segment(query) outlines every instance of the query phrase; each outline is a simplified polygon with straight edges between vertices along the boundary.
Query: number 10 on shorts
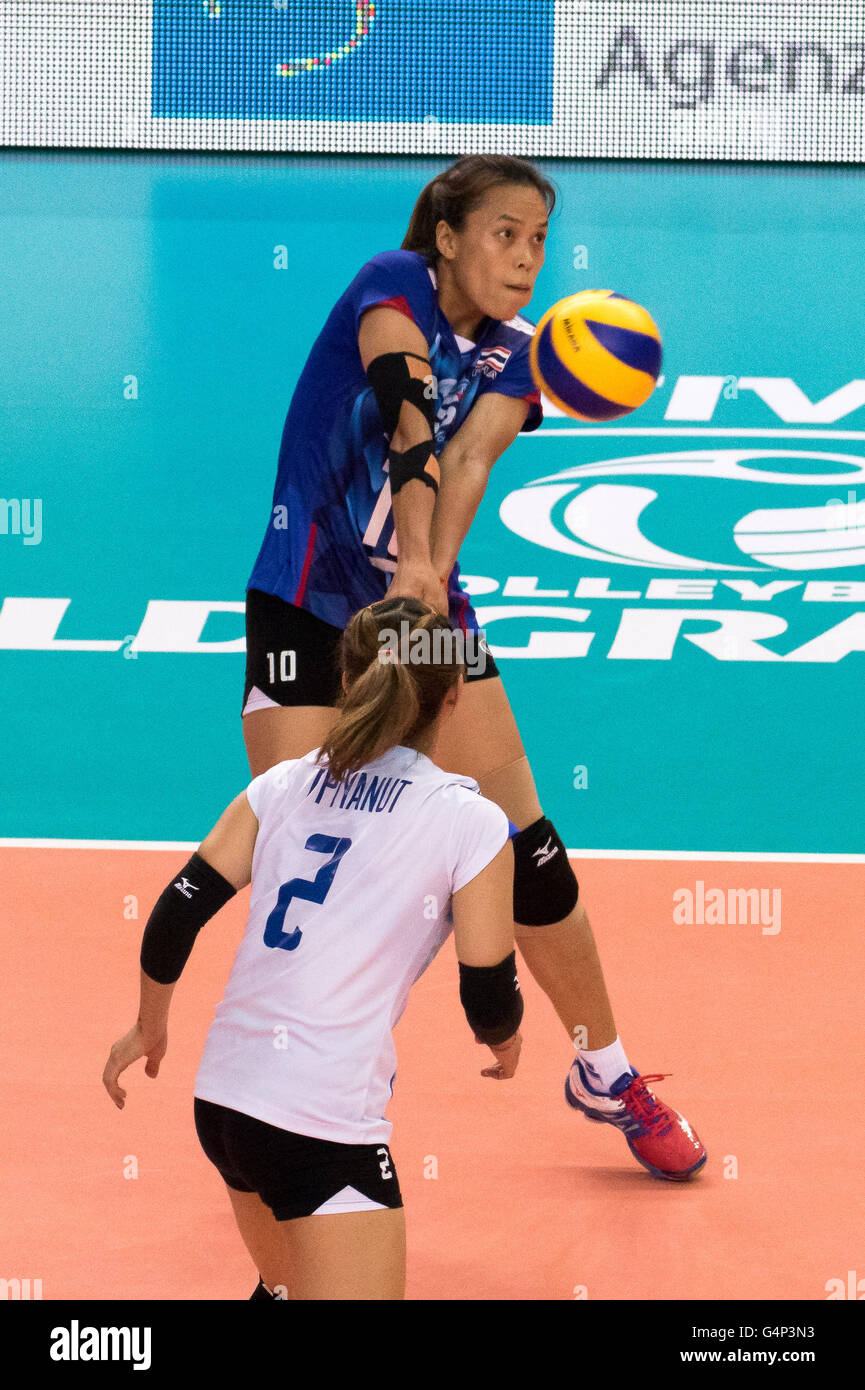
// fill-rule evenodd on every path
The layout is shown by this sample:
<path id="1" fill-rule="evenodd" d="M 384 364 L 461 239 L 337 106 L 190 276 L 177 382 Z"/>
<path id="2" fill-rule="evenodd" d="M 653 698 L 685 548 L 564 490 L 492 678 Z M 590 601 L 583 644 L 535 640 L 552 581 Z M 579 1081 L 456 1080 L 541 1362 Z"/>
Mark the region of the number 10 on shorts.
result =
<path id="1" fill-rule="evenodd" d="M 269 667 L 269 684 L 275 684 L 277 679 L 281 682 L 293 681 L 295 679 L 296 653 L 294 649 L 277 653 L 271 652 L 266 653 Z M 276 660 L 277 654 L 279 659 L 279 677 L 276 676 Z"/>

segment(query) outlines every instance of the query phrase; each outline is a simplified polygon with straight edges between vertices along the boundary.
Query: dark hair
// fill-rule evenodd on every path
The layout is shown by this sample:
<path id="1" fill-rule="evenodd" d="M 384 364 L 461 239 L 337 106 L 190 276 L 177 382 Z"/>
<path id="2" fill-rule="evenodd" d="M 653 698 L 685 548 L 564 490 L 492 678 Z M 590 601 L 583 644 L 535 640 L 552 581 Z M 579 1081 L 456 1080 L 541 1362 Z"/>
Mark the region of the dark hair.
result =
<path id="1" fill-rule="evenodd" d="M 439 254 L 436 243 L 436 228 L 440 220 L 444 220 L 456 231 L 462 230 L 467 215 L 481 205 L 488 190 L 508 183 L 534 187 L 546 200 L 549 215 L 553 212 L 557 196 L 555 186 L 528 162 L 517 157 L 502 155 L 473 154 L 462 157 L 426 185 L 417 199 L 401 249 L 422 253 L 429 264 L 434 264 Z"/>
<path id="2" fill-rule="evenodd" d="M 355 614 L 342 634 L 339 655 L 347 686 L 338 701 L 339 716 L 321 746 L 317 759 L 320 765 L 326 755 L 331 776 L 336 782 L 397 745 L 414 741 L 439 715 L 445 696 L 466 670 L 458 637 L 445 615 L 417 599 L 394 597 L 368 606 Z M 431 634 L 425 645 L 411 641 L 417 630 Z M 406 637 L 410 661 L 405 665 L 401 658 Z M 390 635 L 391 658 L 381 637 Z M 396 649 L 392 637 L 396 631 L 400 637 Z M 431 635 L 438 629 L 443 635 L 436 640 Z"/>

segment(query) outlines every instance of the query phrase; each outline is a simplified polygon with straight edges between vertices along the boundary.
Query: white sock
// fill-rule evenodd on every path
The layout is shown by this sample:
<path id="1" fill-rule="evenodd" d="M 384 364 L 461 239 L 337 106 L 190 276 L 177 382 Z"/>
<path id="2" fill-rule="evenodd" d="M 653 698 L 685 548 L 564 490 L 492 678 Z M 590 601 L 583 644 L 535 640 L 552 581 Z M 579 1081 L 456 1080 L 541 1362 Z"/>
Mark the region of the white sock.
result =
<path id="1" fill-rule="evenodd" d="M 608 1092 L 613 1083 L 623 1074 L 631 1071 L 630 1064 L 618 1037 L 613 1043 L 603 1048 L 594 1050 L 581 1049 L 578 1054 L 588 1076 L 589 1081 L 594 1088 Z"/>

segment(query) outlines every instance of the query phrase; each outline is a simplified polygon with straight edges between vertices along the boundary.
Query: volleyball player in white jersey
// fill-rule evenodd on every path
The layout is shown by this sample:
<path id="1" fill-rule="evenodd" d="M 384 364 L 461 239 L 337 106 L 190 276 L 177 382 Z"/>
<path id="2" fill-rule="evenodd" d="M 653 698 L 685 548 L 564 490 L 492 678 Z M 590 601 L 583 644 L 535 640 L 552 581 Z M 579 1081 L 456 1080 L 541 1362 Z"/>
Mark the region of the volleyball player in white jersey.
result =
<path id="1" fill-rule="evenodd" d="M 343 691 L 339 717 L 319 749 L 269 768 L 232 802 L 179 875 L 166 887 L 147 923 L 141 949 L 141 1005 L 137 1024 L 113 1048 L 102 1079 L 119 1109 L 126 1098 L 117 1078 L 130 1063 L 146 1055 L 148 1076 L 156 1076 L 165 1051 L 169 1000 L 200 927 L 239 889 L 252 881 L 248 920 L 224 994 L 211 1027 L 194 1087 L 196 1127 L 204 1150 L 225 1180 L 242 1237 L 260 1273 L 254 1299 L 395 1299 L 404 1297 L 405 1238 L 402 1199 L 388 1144 L 392 1124 L 384 1117 L 397 1069 L 391 1031 L 405 1007 L 409 991 L 454 928 L 462 1001 L 475 1037 L 491 1046 L 495 1062 L 482 1073 L 499 1080 L 513 1076 L 519 1055 L 522 1000 L 516 980 L 512 907 L 514 862 L 507 815 L 469 778 L 442 771 L 427 755 L 456 705 L 466 668 L 463 641 L 445 617 L 417 599 L 395 597 L 367 607 L 351 618 L 342 638 Z M 402 645 L 383 643 L 396 632 Z"/>

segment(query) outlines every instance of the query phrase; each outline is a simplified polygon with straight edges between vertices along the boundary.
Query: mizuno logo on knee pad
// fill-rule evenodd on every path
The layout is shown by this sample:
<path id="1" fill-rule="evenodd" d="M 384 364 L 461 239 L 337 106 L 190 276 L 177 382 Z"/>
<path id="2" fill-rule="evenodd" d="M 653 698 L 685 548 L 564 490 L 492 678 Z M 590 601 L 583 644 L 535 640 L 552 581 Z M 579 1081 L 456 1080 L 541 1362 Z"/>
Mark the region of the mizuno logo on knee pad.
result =
<path id="1" fill-rule="evenodd" d="M 543 816 L 513 837 L 514 859 L 514 919 L 517 924 L 528 926 L 545 925 L 562 921 L 573 910 L 578 899 L 578 885 L 564 843 L 550 820 Z"/>

